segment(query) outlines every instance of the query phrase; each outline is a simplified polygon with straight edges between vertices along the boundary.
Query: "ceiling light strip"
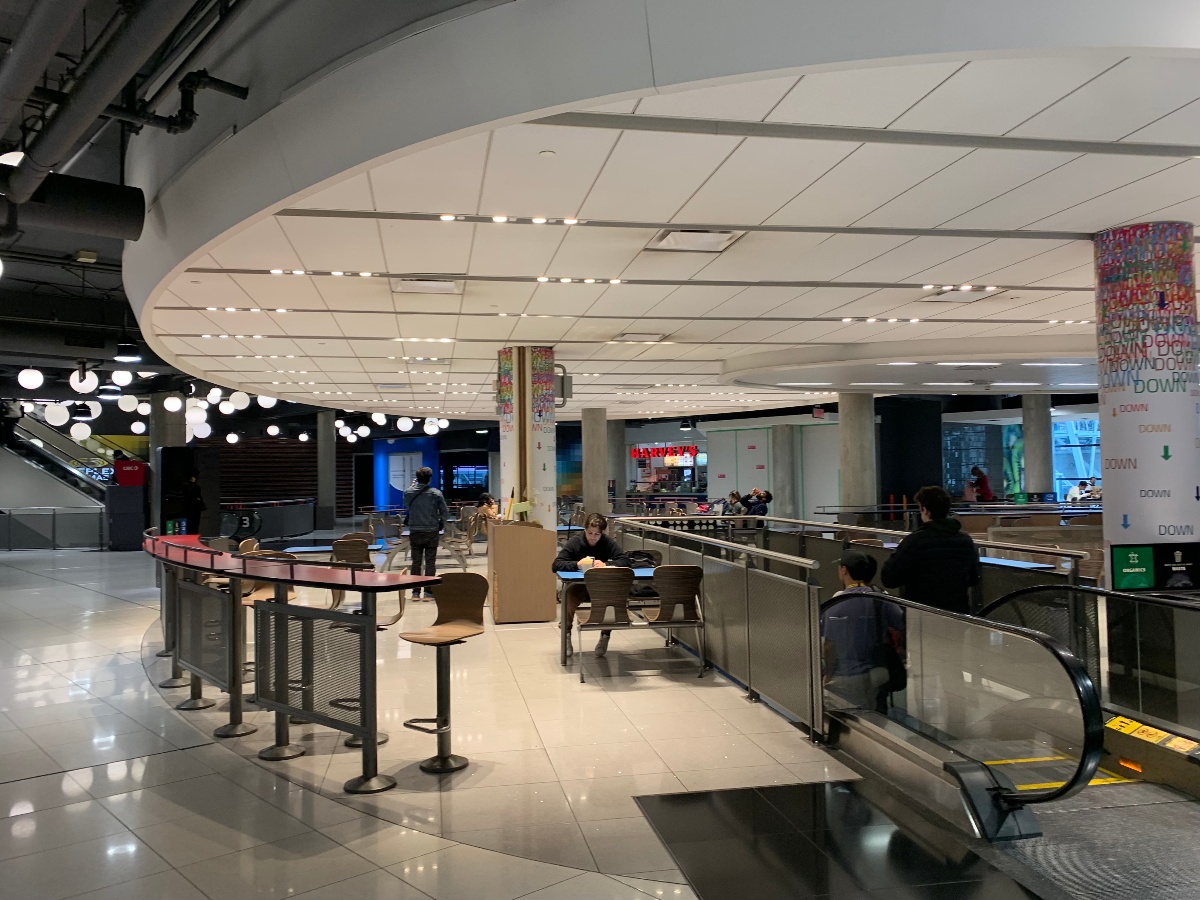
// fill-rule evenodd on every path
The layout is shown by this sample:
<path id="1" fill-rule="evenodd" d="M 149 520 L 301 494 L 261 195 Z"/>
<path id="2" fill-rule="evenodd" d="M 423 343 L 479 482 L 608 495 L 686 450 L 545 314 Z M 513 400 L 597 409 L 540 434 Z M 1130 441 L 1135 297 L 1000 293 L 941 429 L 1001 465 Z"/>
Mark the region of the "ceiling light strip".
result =
<path id="1" fill-rule="evenodd" d="M 1124 141 L 1120 142 L 1029 137 L 986 134 L 914 131 L 887 128 L 744 121 L 685 117 L 587 112 L 567 112 L 534 120 L 527 124 L 619 130 L 743 137 L 967 148 L 1082 154 L 1133 156 L 1185 159 L 1200 156 L 1200 145 Z"/>

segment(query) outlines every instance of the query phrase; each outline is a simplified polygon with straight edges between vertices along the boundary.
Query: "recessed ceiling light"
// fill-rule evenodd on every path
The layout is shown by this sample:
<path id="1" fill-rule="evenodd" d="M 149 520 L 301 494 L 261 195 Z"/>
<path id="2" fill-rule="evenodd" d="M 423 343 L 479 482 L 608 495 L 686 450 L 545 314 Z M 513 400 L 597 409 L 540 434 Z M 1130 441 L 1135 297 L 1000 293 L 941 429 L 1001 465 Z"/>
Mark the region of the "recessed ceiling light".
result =
<path id="1" fill-rule="evenodd" d="M 305 270 L 292 270 L 292 274 L 295 275 L 303 275 L 305 274 Z"/>
<path id="2" fill-rule="evenodd" d="M 995 286 L 986 286 L 985 289 L 988 292 L 993 292 L 999 289 Z"/>
<path id="3" fill-rule="evenodd" d="M 959 287 L 959 290 L 964 292 L 973 290 L 973 286 L 969 284 L 964 284 Z"/>
<path id="4" fill-rule="evenodd" d="M 879 319 L 871 317 L 873 318 L 867 318 L 865 321 L 869 323 L 876 323 Z"/>
<path id="5" fill-rule="evenodd" d="M 621 279 L 616 278 L 608 280 L 610 281 L 608 282 L 613 285 L 618 285 L 622 283 Z"/>
<path id="6" fill-rule="evenodd" d="M 573 279 L 566 277 L 564 277 L 559 279 L 560 283 L 571 283 Z"/>
<path id="7" fill-rule="evenodd" d="M 918 323 L 921 321 L 919 318 L 910 318 L 909 323 L 913 324 Z"/>
<path id="8" fill-rule="evenodd" d="M 545 283 L 549 281 L 549 278 L 546 276 L 537 276 L 536 281 L 540 283 Z"/>
<path id="9" fill-rule="evenodd" d="M 344 275 L 344 271 L 333 271 L 330 274 L 335 277 L 339 277 Z"/>
<path id="10" fill-rule="evenodd" d="M 271 269 L 269 274 L 276 275 L 282 275 L 284 270 L 280 269 Z"/>
<path id="11" fill-rule="evenodd" d="M 574 218 L 564 218 L 562 222 L 566 225 L 574 225 L 578 224 L 579 220 Z"/>
<path id="12" fill-rule="evenodd" d="M 883 366 L 912 366 L 920 364 L 916 362 L 902 361 L 895 361 L 897 362 L 892 362 L 877 364 Z"/>
<path id="13" fill-rule="evenodd" d="M 496 223 L 504 223 L 508 221 L 508 216 L 493 216 L 492 221 Z"/>
<path id="14" fill-rule="evenodd" d="M 584 283 L 588 284 L 592 284 L 596 282 L 594 278 L 586 278 L 585 280 L 584 278 Z"/>
<path id="15" fill-rule="evenodd" d="M 888 321 L 888 323 L 894 323 L 898 322 L 898 319 L 894 318 L 890 318 L 886 321 Z"/>
<path id="16" fill-rule="evenodd" d="M 924 386 L 971 386 L 971 382 L 925 382 Z"/>
<path id="17" fill-rule="evenodd" d="M 852 318 L 846 317 L 848 318 L 843 318 L 841 321 L 844 323 L 850 323 L 854 320 Z"/>
<path id="18" fill-rule="evenodd" d="M 283 308 L 279 308 L 275 310 L 276 313 L 283 314 L 287 312 L 287 309 Z"/>
<path id="19" fill-rule="evenodd" d="M 451 214 L 444 214 L 439 216 L 440 220 L 446 222 L 450 222 L 455 221 L 455 215 Z"/>
<path id="20" fill-rule="evenodd" d="M 1097 386 L 1097 382 L 1065 382 L 1060 385 L 1061 386 L 1093 387 Z"/>
<path id="21" fill-rule="evenodd" d="M 1041 383 L 1033 382 L 993 382 L 991 386 L 1039 386 Z"/>
<path id="22" fill-rule="evenodd" d="M 1058 324 L 1060 320 L 1054 319 L 1056 320 L 1049 320 L 1048 324 Z"/>
<path id="23" fill-rule="evenodd" d="M 535 217 L 530 220 L 534 224 L 545 224 L 548 220 L 544 217 Z"/>
<path id="24" fill-rule="evenodd" d="M 372 273 L 370 272 L 361 272 L 359 273 L 360 277 L 371 277 Z"/>
<path id="25" fill-rule="evenodd" d="M 935 288 L 935 286 L 931 284 L 927 284 L 922 286 L 922 289 L 927 291 L 936 289 Z"/>
<path id="26" fill-rule="evenodd" d="M 999 366 L 1001 363 L 991 362 L 981 362 L 965 361 L 963 362 L 937 362 L 936 366 L 959 367 L 990 367 Z"/>
<path id="27" fill-rule="evenodd" d="M 806 387 L 831 386 L 832 382 L 783 382 L 781 383 L 776 383 L 776 386 L 791 386 Z"/>
<path id="28" fill-rule="evenodd" d="M 951 285 L 943 285 L 942 290 L 946 291 L 953 290 L 955 286 Z"/>
<path id="29" fill-rule="evenodd" d="M 902 386 L 903 383 L 891 382 L 853 382 L 850 386 Z"/>

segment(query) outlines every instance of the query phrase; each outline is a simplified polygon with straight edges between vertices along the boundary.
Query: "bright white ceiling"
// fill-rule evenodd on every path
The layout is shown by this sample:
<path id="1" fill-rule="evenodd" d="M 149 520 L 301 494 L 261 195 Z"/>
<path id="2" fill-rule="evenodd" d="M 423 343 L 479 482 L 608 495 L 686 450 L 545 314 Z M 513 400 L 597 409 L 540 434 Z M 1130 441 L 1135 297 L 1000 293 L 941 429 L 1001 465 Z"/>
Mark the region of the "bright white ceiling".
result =
<path id="1" fill-rule="evenodd" d="M 450 417 L 492 417 L 496 350 L 511 343 L 549 344 L 576 380 L 568 418 L 584 406 L 606 405 L 614 416 L 676 415 L 789 405 L 862 382 L 903 382 L 877 392 L 950 393 L 961 389 L 930 384 L 959 378 L 880 377 L 877 365 L 830 364 L 816 373 L 791 367 L 735 386 L 721 381 L 722 365 L 750 354 L 844 344 L 953 341 L 952 359 L 1009 362 L 986 381 L 1038 383 L 1008 391 L 1088 390 L 1095 368 L 1080 368 L 1072 378 L 1032 377 L 1011 350 L 1030 334 L 1077 342 L 1093 332 L 1091 244 L 1084 240 L 750 231 L 721 254 L 646 252 L 646 244 L 664 223 L 1086 232 L 1145 219 L 1200 220 L 1200 160 L 1152 157 L 683 134 L 518 124 L 462 139 L 375 167 L 297 203 L 296 209 L 550 218 L 543 224 L 278 215 L 248 227 L 194 263 L 142 318 L 181 367 L 219 382 L 310 403 L 366 410 L 437 410 Z M 946 62 L 815 74 L 693 90 L 597 107 L 607 112 L 1053 138 L 1200 144 L 1200 60 L 1091 55 L 1062 58 Z M 383 273 L 468 275 L 462 295 L 393 293 Z M 996 285 L 996 293 L 970 304 L 929 302 L 924 285 Z M 658 343 L 612 343 L 627 331 L 665 335 Z M 832 382 L 812 389 L 774 387 L 782 381 Z"/>

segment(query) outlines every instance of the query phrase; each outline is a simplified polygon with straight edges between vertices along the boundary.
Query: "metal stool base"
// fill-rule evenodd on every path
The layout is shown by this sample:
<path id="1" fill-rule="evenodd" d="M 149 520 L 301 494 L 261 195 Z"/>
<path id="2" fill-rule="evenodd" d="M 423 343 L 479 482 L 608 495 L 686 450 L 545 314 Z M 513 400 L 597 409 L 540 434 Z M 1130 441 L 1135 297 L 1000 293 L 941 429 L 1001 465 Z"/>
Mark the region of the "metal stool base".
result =
<path id="1" fill-rule="evenodd" d="M 461 770 L 467 766 L 469 762 L 467 758 L 453 754 L 444 757 L 440 756 L 435 756 L 421 762 L 419 766 L 422 771 L 434 774 L 446 774 Z"/>
<path id="2" fill-rule="evenodd" d="M 258 758 L 267 761 L 284 761 L 296 758 L 306 754 L 306 749 L 296 744 L 288 744 L 286 745 L 274 745 L 263 749 L 257 754 Z"/>
<path id="3" fill-rule="evenodd" d="M 213 731 L 213 736 L 219 738 L 229 738 L 240 737 L 255 733 L 258 730 L 256 726 L 243 722 L 239 723 L 229 723 L 219 727 Z"/>
<path id="4" fill-rule="evenodd" d="M 363 745 L 363 737 L 356 735 L 351 735 L 344 740 L 344 746 L 352 748 L 361 748 Z M 389 739 L 389 734 L 382 732 L 377 732 L 376 745 L 380 746 L 387 743 Z"/>
<path id="5" fill-rule="evenodd" d="M 396 786 L 395 779 L 387 775 L 378 774 L 369 778 L 361 776 L 351 779 L 343 785 L 344 792 L 356 794 L 367 794 L 384 792 Z"/>
<path id="6" fill-rule="evenodd" d="M 176 688 L 185 687 L 190 684 L 190 678 L 182 677 L 174 677 L 166 679 L 158 683 L 158 687 L 163 688 Z"/>
<path id="7" fill-rule="evenodd" d="M 188 711 L 206 709 L 216 705 L 214 700 L 203 698 L 190 698 L 176 705 L 174 709 Z"/>
<path id="8" fill-rule="evenodd" d="M 172 656 L 174 651 L 169 649 L 165 649 L 158 651 L 155 655 L 160 658 L 164 658 Z"/>

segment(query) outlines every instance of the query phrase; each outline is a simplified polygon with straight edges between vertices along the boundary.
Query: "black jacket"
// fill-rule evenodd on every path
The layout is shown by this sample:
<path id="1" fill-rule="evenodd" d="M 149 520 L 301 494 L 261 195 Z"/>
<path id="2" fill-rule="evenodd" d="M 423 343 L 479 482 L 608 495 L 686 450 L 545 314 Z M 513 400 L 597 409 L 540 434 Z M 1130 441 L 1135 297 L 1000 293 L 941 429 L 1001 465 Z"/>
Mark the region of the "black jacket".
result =
<path id="1" fill-rule="evenodd" d="M 621 566 L 630 566 L 630 562 L 619 545 L 606 534 L 601 534 L 600 539 L 595 546 L 588 546 L 584 532 L 580 531 L 572 536 L 560 550 L 552 565 L 552 572 L 577 571 L 579 561 L 589 556 L 607 564 Z"/>
<path id="2" fill-rule="evenodd" d="M 404 501 L 407 512 L 405 522 L 409 526 L 410 532 L 421 531 L 440 531 L 448 518 L 448 508 L 444 497 L 440 491 L 431 487 L 407 489 L 404 494 Z"/>
<path id="3" fill-rule="evenodd" d="M 904 538 L 883 565 L 881 579 L 884 586 L 890 588 L 903 588 L 902 595 L 906 599 L 953 612 L 970 613 L 969 588 L 980 581 L 980 564 L 978 551 L 970 535 L 962 531 L 961 523 L 956 519 L 932 519 Z"/>

